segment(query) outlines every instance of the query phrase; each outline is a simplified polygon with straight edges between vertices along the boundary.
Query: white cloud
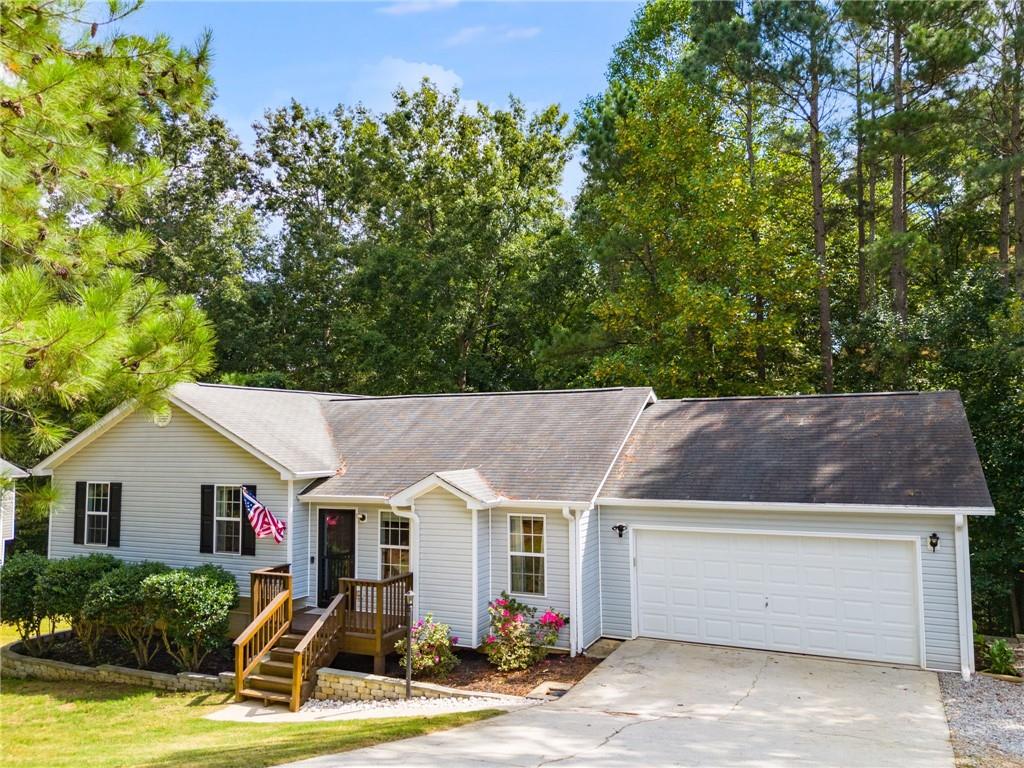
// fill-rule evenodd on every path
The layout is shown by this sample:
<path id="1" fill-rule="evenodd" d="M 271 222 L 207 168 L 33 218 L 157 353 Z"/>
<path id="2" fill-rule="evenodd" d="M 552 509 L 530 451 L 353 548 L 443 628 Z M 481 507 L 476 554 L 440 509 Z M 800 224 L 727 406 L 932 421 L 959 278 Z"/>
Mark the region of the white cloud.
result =
<path id="1" fill-rule="evenodd" d="M 540 27 L 520 27 L 518 28 L 511 28 L 505 31 L 504 38 L 510 40 L 523 40 L 535 37 L 542 31 Z"/>
<path id="2" fill-rule="evenodd" d="M 464 45 L 480 38 L 487 30 L 487 26 L 475 26 L 471 27 L 466 27 L 462 28 L 452 35 L 445 39 L 444 44 L 447 47 L 454 47 Z"/>
<path id="3" fill-rule="evenodd" d="M 444 40 L 444 46 L 449 47 L 455 47 L 482 40 L 497 41 L 513 41 L 530 39 L 539 35 L 542 31 L 540 27 L 490 27 L 481 25 L 462 28 Z"/>
<path id="4" fill-rule="evenodd" d="M 457 4 L 459 0 L 397 0 L 396 2 L 390 3 L 379 8 L 378 12 L 383 14 L 395 16 L 424 13 L 451 7 Z"/>
<path id="5" fill-rule="evenodd" d="M 463 80 L 457 73 L 440 65 L 423 62 L 414 62 L 394 57 L 385 57 L 376 63 L 362 68 L 359 74 L 350 87 L 350 102 L 360 102 L 371 110 L 380 111 L 388 109 L 392 104 L 391 94 L 399 85 L 411 91 L 417 88 L 424 77 L 428 78 L 442 91 L 448 91 L 462 86 Z"/>

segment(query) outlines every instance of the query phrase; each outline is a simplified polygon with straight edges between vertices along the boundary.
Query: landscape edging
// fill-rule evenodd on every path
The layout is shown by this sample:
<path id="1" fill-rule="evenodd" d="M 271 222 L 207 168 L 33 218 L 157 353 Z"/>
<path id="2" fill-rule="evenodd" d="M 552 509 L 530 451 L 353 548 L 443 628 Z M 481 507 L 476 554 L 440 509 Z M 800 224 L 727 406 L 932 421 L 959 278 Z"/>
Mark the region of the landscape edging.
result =
<path id="1" fill-rule="evenodd" d="M 20 641 L 0 647 L 0 670 L 11 677 L 55 681 L 73 680 L 134 685 L 169 691 L 232 691 L 234 674 L 211 675 L 187 672 L 171 674 L 105 664 L 94 667 L 28 656 L 16 652 L 14 648 Z"/>
<path id="2" fill-rule="evenodd" d="M 404 679 L 394 678 L 327 667 L 321 667 L 317 673 L 317 680 L 313 698 L 320 700 L 360 701 L 381 700 L 395 700 L 405 697 L 406 683 Z M 490 692 L 450 688 L 436 684 L 412 681 L 411 686 L 411 695 L 416 698 L 492 698 L 506 700 L 508 696 Z"/>

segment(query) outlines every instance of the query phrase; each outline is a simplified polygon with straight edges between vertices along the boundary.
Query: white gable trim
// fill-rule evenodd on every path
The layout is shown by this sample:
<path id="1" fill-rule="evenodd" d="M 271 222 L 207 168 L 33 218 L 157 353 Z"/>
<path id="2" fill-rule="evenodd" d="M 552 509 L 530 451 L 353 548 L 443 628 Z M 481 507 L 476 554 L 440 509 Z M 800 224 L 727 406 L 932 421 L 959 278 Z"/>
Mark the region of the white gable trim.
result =
<path id="1" fill-rule="evenodd" d="M 438 488 L 445 490 L 464 501 L 469 509 L 486 509 L 496 502 L 488 502 L 469 493 L 441 477 L 437 473 L 433 473 L 390 497 L 389 502 L 393 507 L 409 507 L 415 499 Z"/>
<path id="2" fill-rule="evenodd" d="M 652 388 L 648 397 L 638 411 L 625 434 L 621 443 L 615 453 L 590 502 L 589 507 L 595 506 L 598 502 L 598 498 L 606 483 L 611 473 L 617 464 L 620 456 L 630 438 L 633 434 L 637 424 L 647 407 L 657 402 L 657 397 Z"/>
<path id="3" fill-rule="evenodd" d="M 614 506 L 745 511 L 766 512 L 825 512 L 855 514 L 934 515 L 968 515 L 991 516 L 996 513 L 993 507 L 948 507 L 913 505 L 889 505 L 863 504 L 762 502 L 638 499 L 615 497 L 603 497 L 596 500 L 597 505 Z"/>

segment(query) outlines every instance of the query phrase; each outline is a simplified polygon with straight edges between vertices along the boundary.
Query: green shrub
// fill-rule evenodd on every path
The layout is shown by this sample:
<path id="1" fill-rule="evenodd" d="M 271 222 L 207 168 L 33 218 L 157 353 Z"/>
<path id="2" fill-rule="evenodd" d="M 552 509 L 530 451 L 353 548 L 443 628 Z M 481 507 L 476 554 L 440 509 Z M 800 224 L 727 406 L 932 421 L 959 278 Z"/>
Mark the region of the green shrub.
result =
<path id="1" fill-rule="evenodd" d="M 36 596 L 36 586 L 50 563 L 45 557 L 32 552 L 19 552 L 10 556 L 0 569 L 0 620 L 15 626 L 25 649 L 30 655 L 40 655 L 44 649 L 44 642 L 40 634 L 43 616 L 39 611 Z"/>
<path id="2" fill-rule="evenodd" d="M 85 615 L 83 610 L 86 596 L 93 585 L 109 572 L 123 567 L 123 562 L 109 555 L 96 553 L 86 556 L 50 561 L 36 586 L 36 600 L 39 613 L 52 621 L 63 620 L 68 622 L 90 658 L 94 660 L 97 645 L 102 633 L 103 625 Z"/>
<path id="3" fill-rule="evenodd" d="M 142 585 L 147 577 L 168 572 L 170 568 L 165 564 L 157 562 L 143 562 L 132 564 L 107 572 L 91 586 L 85 600 L 83 612 L 88 620 L 98 625 L 112 628 L 123 641 L 131 648 L 139 668 L 148 667 L 154 653 L 152 641 L 155 631 L 156 618 L 143 598 Z"/>
<path id="4" fill-rule="evenodd" d="M 197 671 L 208 653 L 223 643 L 228 631 L 230 610 L 237 600 L 238 593 L 236 581 L 220 567 L 207 565 L 194 569 L 173 571 L 150 576 L 142 582 L 142 592 L 148 611 L 157 618 L 156 625 L 166 650 L 183 670 Z"/>
<path id="5" fill-rule="evenodd" d="M 444 678 L 461 662 L 453 652 L 453 645 L 458 642 L 458 637 L 450 637 L 450 626 L 435 622 L 429 612 L 424 618 L 416 622 L 412 628 L 412 669 L 414 673 L 424 673 Z M 400 664 L 404 670 L 406 664 L 405 651 L 406 641 L 404 638 L 396 643 L 395 651 L 401 655 Z"/>
<path id="6" fill-rule="evenodd" d="M 1015 664 L 1015 655 L 1013 650 L 1007 643 L 1005 639 L 1000 638 L 988 643 L 985 655 L 989 671 L 996 674 L 1009 675 L 1017 675 L 1017 670 Z"/>

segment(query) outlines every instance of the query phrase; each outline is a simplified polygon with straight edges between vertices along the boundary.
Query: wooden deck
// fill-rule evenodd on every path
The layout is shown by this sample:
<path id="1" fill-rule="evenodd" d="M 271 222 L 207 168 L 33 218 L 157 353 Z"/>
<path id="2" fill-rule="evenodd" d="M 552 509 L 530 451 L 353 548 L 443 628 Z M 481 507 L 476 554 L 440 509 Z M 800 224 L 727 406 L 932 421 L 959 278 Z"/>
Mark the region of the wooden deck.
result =
<path id="1" fill-rule="evenodd" d="M 395 643 L 405 635 L 407 618 L 405 596 L 412 589 L 413 578 L 411 573 L 382 580 L 340 579 L 338 593 L 326 609 L 294 608 L 289 570 L 287 565 L 252 572 L 251 622 L 235 641 L 236 663 L 236 697 L 287 702 L 294 711 L 307 699 L 315 685 L 315 669 L 330 663 L 339 652 L 373 656 L 375 673 L 383 674 L 387 655 L 393 652 Z"/>

